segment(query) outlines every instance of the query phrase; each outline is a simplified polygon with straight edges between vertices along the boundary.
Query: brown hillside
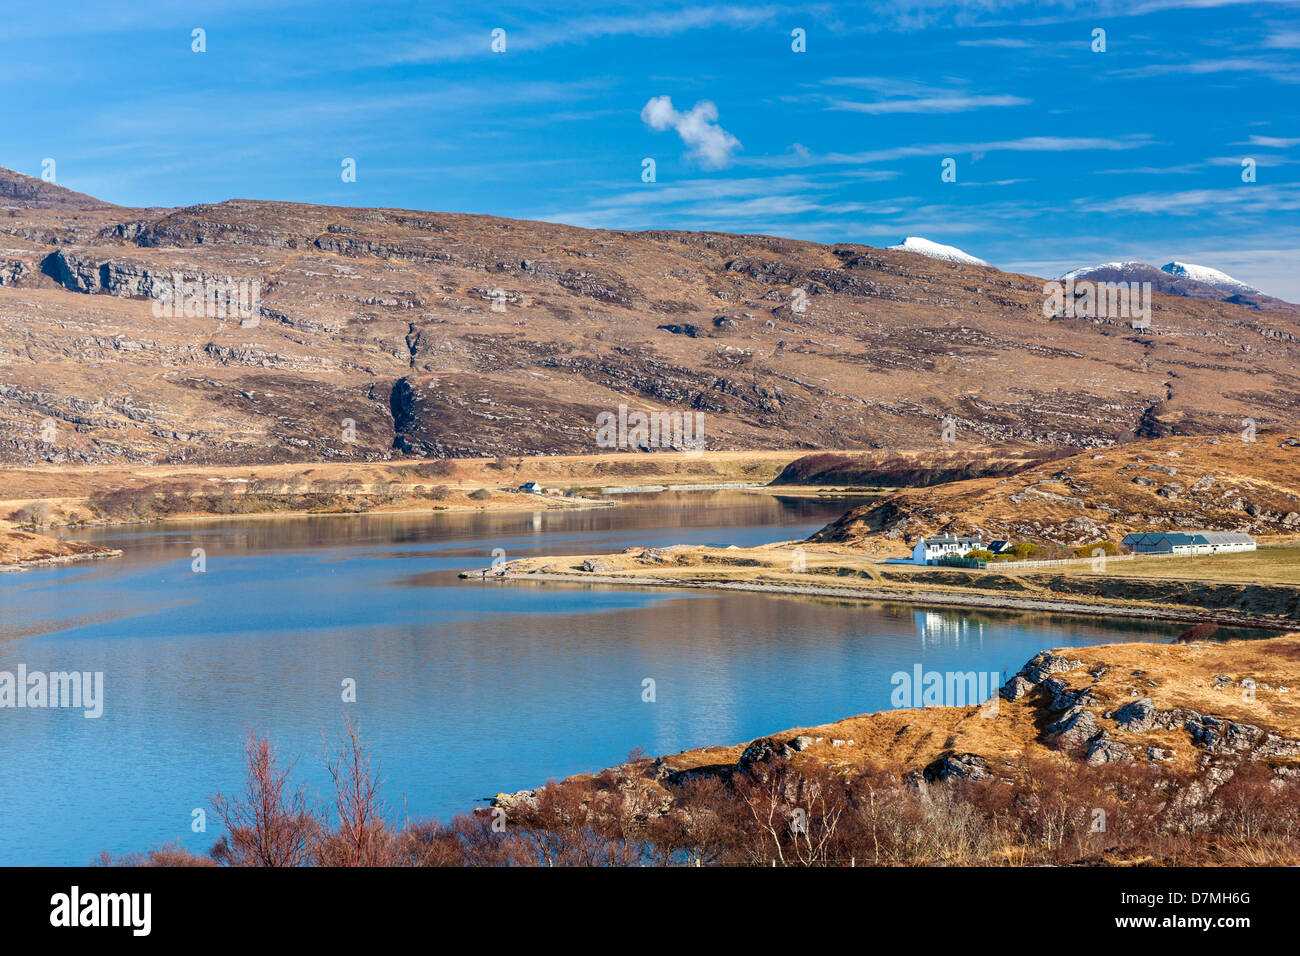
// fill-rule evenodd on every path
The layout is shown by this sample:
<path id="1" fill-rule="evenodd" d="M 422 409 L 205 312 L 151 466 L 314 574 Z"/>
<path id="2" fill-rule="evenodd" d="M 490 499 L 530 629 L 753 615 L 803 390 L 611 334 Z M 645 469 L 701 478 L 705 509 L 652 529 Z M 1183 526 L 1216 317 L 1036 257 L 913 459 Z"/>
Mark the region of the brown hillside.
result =
<path id="1" fill-rule="evenodd" d="M 824 245 L 770 237 L 708 233 L 603 231 L 479 216 L 237 200 L 189 208 L 135 210 L 80 204 L 28 177 L 5 173 L 0 191 L 0 461 L 17 464 L 80 462 L 231 463 L 436 456 L 594 452 L 594 416 L 626 403 L 632 410 L 687 409 L 703 413 L 707 448 L 919 448 L 938 445 L 944 417 L 953 417 L 958 442 L 1108 445 L 1118 437 L 1236 430 L 1244 417 L 1282 428 L 1298 422 L 1300 325 L 1295 314 L 1157 294 L 1150 330 L 1136 332 L 1125 319 L 1045 319 L 1041 279 L 853 244 Z M 256 328 L 226 316 L 155 317 L 152 296 L 177 272 L 187 281 L 245 280 L 261 290 Z M 343 440 L 345 418 L 355 423 L 354 441 Z"/>

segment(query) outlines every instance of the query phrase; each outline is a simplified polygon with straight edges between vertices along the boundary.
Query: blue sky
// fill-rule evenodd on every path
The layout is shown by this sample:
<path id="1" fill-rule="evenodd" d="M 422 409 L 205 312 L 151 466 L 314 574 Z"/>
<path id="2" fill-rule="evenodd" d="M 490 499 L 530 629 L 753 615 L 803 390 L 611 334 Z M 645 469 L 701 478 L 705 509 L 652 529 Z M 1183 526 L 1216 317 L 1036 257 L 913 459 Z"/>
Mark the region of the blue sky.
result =
<path id="1" fill-rule="evenodd" d="M 1135 0 L 1125 3 L 676 4 L 476 4 L 242 0 L 180 3 L 11 5 L 0 41 L 0 81 L 7 89 L 0 112 L 0 164 L 39 176 L 45 157 L 55 158 L 58 183 L 125 205 L 181 205 L 240 197 L 483 213 L 596 227 L 711 229 L 887 245 L 913 234 L 958 246 L 1001 267 L 1046 275 L 1111 259 L 1182 260 L 1219 268 L 1276 295 L 1300 302 L 1300 12 L 1295 3 L 1217 0 Z M 206 30 L 206 53 L 191 52 L 193 29 Z M 341 161 L 356 159 L 356 182 L 341 181 Z M 944 158 L 956 160 L 956 183 L 940 180 Z M 655 159 L 657 182 L 641 182 L 644 158 Z M 1244 158 L 1256 160 L 1256 182 L 1241 182 Z M 795 28 L 806 31 L 806 53 L 791 50 Z M 1093 30 L 1106 30 L 1106 51 L 1093 53 Z M 495 28 L 505 30 L 505 53 L 490 49 Z"/>

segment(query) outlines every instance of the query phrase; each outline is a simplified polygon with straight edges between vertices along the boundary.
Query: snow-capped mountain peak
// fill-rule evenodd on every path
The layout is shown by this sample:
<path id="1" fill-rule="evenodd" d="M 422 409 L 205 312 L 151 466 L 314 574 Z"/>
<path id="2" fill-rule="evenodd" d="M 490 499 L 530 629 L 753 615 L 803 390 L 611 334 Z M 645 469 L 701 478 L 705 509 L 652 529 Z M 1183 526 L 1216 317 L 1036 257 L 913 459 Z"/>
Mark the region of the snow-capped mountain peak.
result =
<path id="1" fill-rule="evenodd" d="M 1161 267 L 1162 271 L 1172 275 L 1186 278 L 1209 285 L 1226 292 L 1249 294 L 1260 294 L 1258 290 L 1218 270 L 1208 267 L 1177 261 L 1173 261 Z"/>
<path id="2" fill-rule="evenodd" d="M 888 250 L 903 251 L 918 253 L 932 258 L 946 261 L 985 266 L 990 265 L 986 261 L 973 256 L 955 247 L 934 242 L 925 238 L 908 236 L 902 243 L 889 246 Z"/>
<path id="3" fill-rule="evenodd" d="M 1126 261 L 1115 261 L 1103 263 L 1090 267 L 1085 267 L 1073 270 L 1060 276 L 1061 280 L 1077 279 L 1103 271 L 1125 272 L 1137 267 L 1154 268 L 1143 262 L 1136 260 L 1128 260 Z"/>

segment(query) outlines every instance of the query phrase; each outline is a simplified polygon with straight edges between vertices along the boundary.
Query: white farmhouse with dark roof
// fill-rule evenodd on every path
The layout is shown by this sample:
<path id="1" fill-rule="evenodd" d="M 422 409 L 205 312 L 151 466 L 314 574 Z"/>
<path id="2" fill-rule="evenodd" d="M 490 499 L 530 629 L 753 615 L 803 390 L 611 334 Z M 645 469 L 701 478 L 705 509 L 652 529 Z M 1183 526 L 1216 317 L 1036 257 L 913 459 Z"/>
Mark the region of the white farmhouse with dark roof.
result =
<path id="1" fill-rule="evenodd" d="M 912 550 L 912 564 L 926 565 L 935 563 L 938 559 L 946 557 L 961 557 L 971 550 L 983 548 L 981 537 L 951 536 L 920 538 Z"/>

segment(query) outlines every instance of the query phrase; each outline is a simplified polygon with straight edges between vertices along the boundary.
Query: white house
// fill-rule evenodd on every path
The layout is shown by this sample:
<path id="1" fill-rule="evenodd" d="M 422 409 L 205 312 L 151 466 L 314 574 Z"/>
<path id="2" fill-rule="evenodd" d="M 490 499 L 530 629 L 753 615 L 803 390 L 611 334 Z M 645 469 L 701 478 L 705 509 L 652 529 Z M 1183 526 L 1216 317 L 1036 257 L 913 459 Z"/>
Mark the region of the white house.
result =
<path id="1" fill-rule="evenodd" d="M 1168 554 L 1191 555 L 1246 551 L 1256 550 L 1257 544 L 1249 534 L 1232 532 L 1197 531 L 1193 532 L 1169 532 L 1135 533 L 1126 535 L 1121 543 L 1135 554 Z"/>
<path id="2" fill-rule="evenodd" d="M 543 494 L 544 490 L 540 483 L 534 481 L 530 481 L 520 486 L 519 491 L 523 493 L 536 494 Z"/>
<path id="3" fill-rule="evenodd" d="M 919 539 L 913 549 L 911 563 L 919 565 L 934 564 L 938 559 L 946 557 L 961 557 L 971 550 L 980 549 L 984 546 L 980 537 L 948 536 L 936 537 Z"/>

